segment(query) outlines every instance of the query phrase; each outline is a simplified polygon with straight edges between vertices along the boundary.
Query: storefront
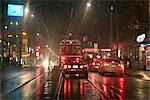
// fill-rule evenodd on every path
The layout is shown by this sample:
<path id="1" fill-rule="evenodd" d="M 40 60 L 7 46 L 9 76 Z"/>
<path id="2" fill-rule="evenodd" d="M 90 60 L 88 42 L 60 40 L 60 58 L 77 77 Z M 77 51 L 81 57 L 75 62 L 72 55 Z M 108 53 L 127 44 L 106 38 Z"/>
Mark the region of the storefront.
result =
<path id="1" fill-rule="evenodd" d="M 146 51 L 146 70 L 150 70 L 150 45 L 145 47 Z"/>
<path id="2" fill-rule="evenodd" d="M 150 70 L 150 62 L 149 64 L 150 60 L 149 58 L 150 54 L 150 40 L 148 32 L 147 34 L 145 33 L 146 34 L 142 34 L 138 36 L 137 36 L 136 40 L 139 45 L 138 50 L 138 56 L 137 54 L 138 58 L 138 61 L 143 64 L 141 65 L 146 67 L 145 68 L 146 70 Z"/>

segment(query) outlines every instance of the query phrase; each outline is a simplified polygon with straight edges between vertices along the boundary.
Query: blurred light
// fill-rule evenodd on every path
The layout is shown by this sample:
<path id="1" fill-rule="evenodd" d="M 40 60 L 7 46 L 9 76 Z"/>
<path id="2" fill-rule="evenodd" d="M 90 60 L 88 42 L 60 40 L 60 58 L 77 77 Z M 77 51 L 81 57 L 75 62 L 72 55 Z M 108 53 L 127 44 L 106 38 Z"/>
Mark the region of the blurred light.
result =
<path id="1" fill-rule="evenodd" d="M 80 65 L 80 68 L 83 68 L 83 65 Z"/>
<path id="2" fill-rule="evenodd" d="M 121 55 L 121 49 L 118 49 L 118 56 L 120 59 Z"/>
<path id="3" fill-rule="evenodd" d="M 8 29 L 8 26 L 5 26 L 5 29 Z"/>
<path id="4" fill-rule="evenodd" d="M 88 56 L 91 58 L 93 58 L 93 55 L 91 54 Z"/>
<path id="5" fill-rule="evenodd" d="M 107 49 L 101 49 L 101 51 L 105 52 L 109 52 L 113 50 L 109 49 L 105 48 Z"/>
<path id="6" fill-rule="evenodd" d="M 25 14 L 26 16 L 29 12 L 29 10 L 28 5 L 25 9 Z"/>
<path id="7" fill-rule="evenodd" d="M 106 84 L 102 84 L 102 88 L 105 93 L 108 94 L 107 91 L 108 91 L 107 88 Z"/>
<path id="8" fill-rule="evenodd" d="M 45 46 L 48 47 L 48 45 Z"/>
<path id="9" fill-rule="evenodd" d="M 91 3 L 89 1 L 87 4 L 87 7 L 91 7 Z"/>
<path id="10" fill-rule="evenodd" d="M 31 14 L 32 19 L 34 17 L 36 16 L 33 14 Z"/>
<path id="11" fill-rule="evenodd" d="M 38 58 L 40 54 L 39 55 L 39 51 L 38 52 L 37 50 L 36 55 Z"/>
<path id="12" fill-rule="evenodd" d="M 15 36 L 18 37 L 18 35 Z"/>
<path id="13" fill-rule="evenodd" d="M 11 26 L 13 23 L 14 22 L 10 22 Z"/>
<path id="14" fill-rule="evenodd" d="M 9 38 L 13 37 L 13 35 L 9 34 L 8 36 Z"/>
<path id="15" fill-rule="evenodd" d="M 38 49 L 40 49 L 40 46 L 38 46 Z"/>
<path id="16" fill-rule="evenodd" d="M 73 33 L 69 33 L 69 36 L 73 35 L 71 34 Z"/>
<path id="17" fill-rule="evenodd" d="M 145 47 L 145 45 L 143 44 L 139 45 L 142 47 Z"/>
<path id="18" fill-rule="evenodd" d="M 2 41 L 3 40 L 0 40 L 0 44 Z"/>
<path id="19" fill-rule="evenodd" d="M 27 35 L 27 33 L 26 32 L 22 32 L 23 35 Z"/>
<path id="20" fill-rule="evenodd" d="M 37 35 L 40 35 L 38 32 Z"/>
<path id="21" fill-rule="evenodd" d="M 46 70 L 48 70 L 49 62 L 49 60 L 47 58 L 45 61 L 44 59 L 43 66 Z"/>
<path id="22" fill-rule="evenodd" d="M 100 59 L 102 57 L 99 55 L 97 55 L 97 58 Z"/>
<path id="23" fill-rule="evenodd" d="M 64 69 L 67 69 L 67 65 L 64 65 Z"/>
<path id="24" fill-rule="evenodd" d="M 137 36 L 136 41 L 139 43 L 144 41 L 146 37 L 146 35 L 144 34 L 140 34 L 142 35 Z"/>
<path id="25" fill-rule="evenodd" d="M 110 8 L 112 12 L 114 8 L 112 4 Z"/>
<path id="26" fill-rule="evenodd" d="M 8 42 L 8 47 L 10 44 L 10 42 Z"/>
<path id="27" fill-rule="evenodd" d="M 19 24 L 19 22 L 16 22 L 17 27 Z"/>
<path id="28" fill-rule="evenodd" d="M 64 57 L 62 57 L 62 60 L 66 60 L 66 58 Z"/>
<path id="29" fill-rule="evenodd" d="M 68 68 L 71 68 L 71 65 L 68 65 Z"/>
<path id="30" fill-rule="evenodd" d="M 92 65 L 95 65 L 95 62 L 93 62 Z"/>

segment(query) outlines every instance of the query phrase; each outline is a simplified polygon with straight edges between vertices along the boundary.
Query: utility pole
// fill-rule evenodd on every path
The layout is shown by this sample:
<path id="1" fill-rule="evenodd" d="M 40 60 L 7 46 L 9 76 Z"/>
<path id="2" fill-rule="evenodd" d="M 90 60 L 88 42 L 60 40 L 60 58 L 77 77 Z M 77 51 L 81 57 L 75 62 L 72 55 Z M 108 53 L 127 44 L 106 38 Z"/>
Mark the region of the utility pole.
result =
<path id="1" fill-rule="evenodd" d="M 118 8 L 117 3 L 116 1 L 116 27 L 117 39 L 117 47 L 116 54 L 118 58 L 118 54 L 119 44 L 120 39 L 119 38 L 119 24 L 118 26 L 119 22 L 119 21 L 118 17 L 119 19 L 118 15 L 118 11 L 117 6 Z"/>
<path id="2" fill-rule="evenodd" d="M 71 28 L 72 24 L 73 14 L 74 11 L 73 6 L 73 2 L 72 5 L 70 13 L 70 21 L 71 19 L 69 26 L 68 31 L 67 29 L 67 34 L 70 33 Z"/>
<path id="3" fill-rule="evenodd" d="M 149 1 L 149 34 L 150 32 L 150 0 Z"/>
<path id="4" fill-rule="evenodd" d="M 112 22 L 113 24 L 112 16 L 113 18 L 113 13 L 112 13 L 114 9 L 113 5 L 110 5 L 110 35 L 111 33 L 110 38 L 110 48 L 114 47 L 113 46 L 113 29 Z"/>

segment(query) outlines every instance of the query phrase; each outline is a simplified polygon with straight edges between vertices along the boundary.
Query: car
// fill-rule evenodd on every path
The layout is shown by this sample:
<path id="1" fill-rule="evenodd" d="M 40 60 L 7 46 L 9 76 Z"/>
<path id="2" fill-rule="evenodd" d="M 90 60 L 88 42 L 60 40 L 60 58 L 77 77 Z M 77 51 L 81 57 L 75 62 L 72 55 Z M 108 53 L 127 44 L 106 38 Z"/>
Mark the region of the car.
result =
<path id="1" fill-rule="evenodd" d="M 98 71 L 99 65 L 100 67 L 100 62 L 98 61 L 94 62 L 96 61 L 94 61 L 90 63 L 89 66 L 89 71 Z"/>
<path id="2" fill-rule="evenodd" d="M 108 73 L 114 73 L 118 75 L 123 76 L 124 75 L 124 71 L 125 69 L 123 64 L 120 59 L 114 58 L 109 58 L 105 59 L 101 59 L 100 62 L 100 66 L 98 70 L 99 73 L 103 75 L 103 74 Z"/>

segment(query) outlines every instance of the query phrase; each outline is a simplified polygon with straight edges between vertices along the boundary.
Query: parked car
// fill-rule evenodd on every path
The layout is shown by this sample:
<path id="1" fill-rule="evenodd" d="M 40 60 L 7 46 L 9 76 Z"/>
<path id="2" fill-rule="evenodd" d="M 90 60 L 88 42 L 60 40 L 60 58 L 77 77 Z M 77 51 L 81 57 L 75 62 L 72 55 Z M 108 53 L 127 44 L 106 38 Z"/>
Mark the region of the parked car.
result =
<path id="1" fill-rule="evenodd" d="M 100 62 L 100 66 L 98 70 L 99 73 L 101 74 L 110 73 L 114 73 L 118 75 L 123 76 L 124 74 L 124 69 L 125 69 L 123 64 L 122 63 L 120 59 L 114 58 L 109 58 L 105 59 L 101 59 Z"/>

